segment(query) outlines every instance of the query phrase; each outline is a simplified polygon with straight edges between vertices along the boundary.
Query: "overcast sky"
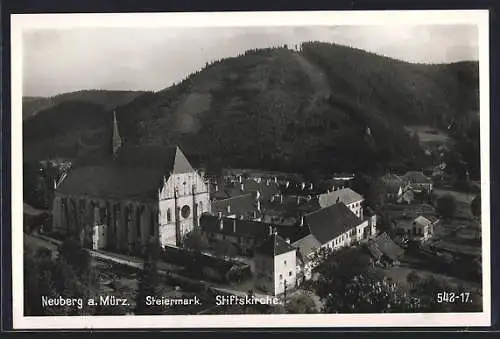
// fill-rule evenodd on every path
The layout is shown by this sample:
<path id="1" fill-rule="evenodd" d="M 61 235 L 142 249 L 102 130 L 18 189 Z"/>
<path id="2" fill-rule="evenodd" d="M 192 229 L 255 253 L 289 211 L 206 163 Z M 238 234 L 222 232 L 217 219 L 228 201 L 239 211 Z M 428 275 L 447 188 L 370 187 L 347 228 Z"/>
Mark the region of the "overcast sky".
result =
<path id="1" fill-rule="evenodd" d="M 49 96 L 61 93 L 84 89 L 132 90 L 160 90 L 180 80 L 215 59 L 234 56 L 246 50 L 287 44 L 292 46 L 301 42 L 315 40 L 351 46 L 379 54 L 411 62 L 440 63 L 468 60 L 478 60 L 478 31 L 476 26 L 469 25 L 439 26 L 347 26 L 325 27 L 301 27 L 201 28 L 87 28 L 25 31 L 23 37 L 23 96 Z"/>

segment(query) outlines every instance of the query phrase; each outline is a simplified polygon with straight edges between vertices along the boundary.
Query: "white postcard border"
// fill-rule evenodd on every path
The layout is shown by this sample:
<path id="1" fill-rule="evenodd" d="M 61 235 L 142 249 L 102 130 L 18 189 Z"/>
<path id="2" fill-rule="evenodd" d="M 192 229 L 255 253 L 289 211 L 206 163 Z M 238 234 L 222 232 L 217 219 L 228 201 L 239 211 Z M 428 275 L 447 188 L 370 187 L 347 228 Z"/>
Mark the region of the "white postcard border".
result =
<path id="1" fill-rule="evenodd" d="M 466 10 L 434 11 L 357 11 L 267 12 L 182 13 L 70 14 L 11 14 L 11 54 L 12 112 L 11 116 L 12 154 L 11 164 L 12 176 L 12 247 L 13 329 L 40 329 L 175 328 L 268 328 L 293 327 L 450 327 L 491 326 L 490 215 L 490 187 L 489 110 L 490 106 L 489 89 L 489 13 L 485 10 Z M 479 29 L 479 50 L 481 137 L 481 172 L 483 291 L 483 312 L 475 313 L 403 314 L 324 314 L 302 315 L 195 315 L 125 316 L 25 317 L 23 313 L 23 230 L 22 165 L 23 161 L 22 140 L 22 30 L 41 29 L 60 29 L 94 27 L 126 27 L 149 28 L 183 26 L 191 27 L 312 26 L 332 26 L 332 22 L 338 25 L 448 25 L 466 24 L 477 25 Z"/>

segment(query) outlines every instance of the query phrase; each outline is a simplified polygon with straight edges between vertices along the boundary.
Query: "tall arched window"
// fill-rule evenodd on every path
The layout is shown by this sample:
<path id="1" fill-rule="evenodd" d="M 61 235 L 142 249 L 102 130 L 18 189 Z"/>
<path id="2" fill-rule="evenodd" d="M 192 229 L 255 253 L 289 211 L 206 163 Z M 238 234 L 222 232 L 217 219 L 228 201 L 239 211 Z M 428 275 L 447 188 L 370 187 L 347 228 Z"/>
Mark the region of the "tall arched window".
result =
<path id="1" fill-rule="evenodd" d="M 167 222 L 171 222 L 171 210 L 169 207 L 167 210 Z"/>

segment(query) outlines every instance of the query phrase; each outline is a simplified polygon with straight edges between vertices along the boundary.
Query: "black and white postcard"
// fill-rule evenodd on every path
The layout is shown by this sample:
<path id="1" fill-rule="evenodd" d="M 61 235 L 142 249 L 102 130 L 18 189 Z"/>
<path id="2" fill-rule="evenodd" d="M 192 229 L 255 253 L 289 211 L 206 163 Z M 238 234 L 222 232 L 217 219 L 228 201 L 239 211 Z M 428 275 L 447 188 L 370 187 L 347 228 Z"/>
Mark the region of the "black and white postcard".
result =
<path id="1" fill-rule="evenodd" d="M 15 329 L 367 327 L 490 326 L 489 50 L 488 11 L 346 11 L 324 12 L 70 14 L 20 14 L 11 16 L 12 66 L 12 176 L 13 321 Z"/>

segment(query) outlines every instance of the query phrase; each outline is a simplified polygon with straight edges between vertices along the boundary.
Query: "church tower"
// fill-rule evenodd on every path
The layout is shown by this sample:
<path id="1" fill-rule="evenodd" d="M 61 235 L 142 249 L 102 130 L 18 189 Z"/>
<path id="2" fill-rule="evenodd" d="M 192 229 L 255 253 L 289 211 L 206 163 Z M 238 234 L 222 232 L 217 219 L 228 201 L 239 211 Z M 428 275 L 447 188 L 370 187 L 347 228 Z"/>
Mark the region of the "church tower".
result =
<path id="1" fill-rule="evenodd" d="M 122 145 L 122 140 L 120 135 L 115 111 L 113 111 L 113 131 L 112 140 L 113 156 L 115 156 L 117 151 Z"/>

